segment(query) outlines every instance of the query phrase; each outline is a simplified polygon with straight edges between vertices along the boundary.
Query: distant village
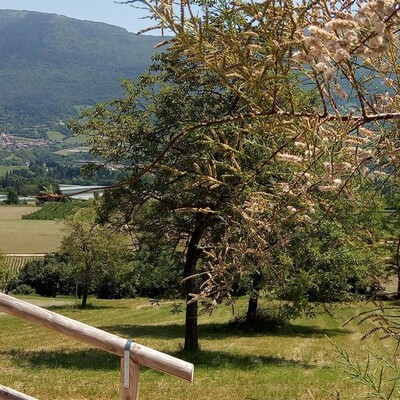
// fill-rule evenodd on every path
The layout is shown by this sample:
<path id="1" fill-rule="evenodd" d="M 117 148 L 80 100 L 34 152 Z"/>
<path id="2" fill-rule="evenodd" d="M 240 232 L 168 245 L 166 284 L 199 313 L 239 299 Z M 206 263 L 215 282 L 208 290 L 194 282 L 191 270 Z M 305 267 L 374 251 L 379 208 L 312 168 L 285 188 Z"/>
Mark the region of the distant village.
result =
<path id="1" fill-rule="evenodd" d="M 23 148 L 28 149 L 36 147 L 48 147 L 52 144 L 50 140 L 40 139 L 30 140 L 22 142 L 23 141 L 18 141 L 14 135 L 7 133 L 0 133 L 0 148 L 6 148 L 19 149 Z"/>

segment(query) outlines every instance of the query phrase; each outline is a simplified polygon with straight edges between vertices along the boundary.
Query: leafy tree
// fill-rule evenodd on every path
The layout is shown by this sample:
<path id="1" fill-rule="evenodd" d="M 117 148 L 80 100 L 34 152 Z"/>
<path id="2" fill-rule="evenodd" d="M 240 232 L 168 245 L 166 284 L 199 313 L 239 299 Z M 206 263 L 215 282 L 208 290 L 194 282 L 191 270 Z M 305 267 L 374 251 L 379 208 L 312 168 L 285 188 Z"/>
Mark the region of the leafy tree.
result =
<path id="1" fill-rule="evenodd" d="M 99 105 L 72 126 L 75 132 L 87 134 L 94 153 L 103 157 L 105 162 L 126 164 L 126 179 L 119 185 L 120 191 L 109 194 L 105 209 L 117 204 L 120 223 L 128 223 L 156 239 L 168 240 L 184 257 L 183 268 L 187 299 L 185 349 L 197 349 L 197 301 L 214 294 L 213 306 L 230 294 L 236 275 L 252 276 L 260 269 L 283 279 L 270 280 L 285 286 L 287 264 L 275 262 L 278 254 L 294 240 L 291 224 L 302 227 L 312 225 L 311 232 L 319 228 L 326 217 L 332 214 L 340 197 L 357 204 L 355 186 L 369 179 L 373 161 L 375 170 L 398 161 L 389 157 L 396 129 L 387 129 L 382 136 L 383 123 L 398 118 L 397 102 L 384 95 L 375 106 L 371 89 L 377 81 L 363 78 L 362 68 L 367 68 L 382 79 L 388 70 L 378 63 L 386 62 L 390 71 L 396 74 L 396 33 L 397 9 L 387 3 L 378 9 L 367 2 L 357 15 L 357 22 L 348 5 L 286 2 L 265 1 L 260 3 L 240 2 L 228 6 L 224 3 L 205 4 L 203 17 L 194 16 L 188 3 L 181 2 L 181 14 L 176 16 L 169 2 L 147 3 L 157 18 L 177 35 L 171 40 L 166 59 L 154 74 L 146 76 L 135 84 L 125 82 L 126 98 Z M 136 216 L 144 205 L 148 206 L 149 220 L 138 220 Z M 368 22 L 370 17 L 380 20 L 380 31 Z M 392 79 L 382 84 L 392 91 L 396 84 Z M 346 42 L 343 38 L 350 35 L 352 40 Z M 347 103 L 339 99 L 347 96 Z"/>
<path id="2" fill-rule="evenodd" d="M 139 226 L 138 237 L 142 250 L 156 246 L 164 249 L 167 244 L 176 251 L 178 263 L 183 270 L 187 300 L 191 300 L 194 293 L 198 292 L 198 283 L 194 276 L 198 272 L 196 266 L 203 252 L 199 247 L 205 236 L 218 236 L 222 230 L 223 220 L 213 214 L 217 208 L 226 206 L 226 199 L 232 196 L 230 185 L 214 187 L 212 192 L 207 186 L 195 184 L 200 175 L 200 164 L 213 169 L 214 157 L 224 164 L 229 162 L 230 154 L 223 155 L 224 146 L 229 147 L 228 143 L 214 144 L 207 139 L 209 131 L 197 132 L 179 143 L 151 174 L 140 181 L 127 183 L 126 188 L 105 193 L 103 216 L 106 220 L 113 209 L 118 208 L 117 220 L 122 225 L 128 222 L 132 227 Z M 136 84 L 125 82 L 126 98 L 98 106 L 95 111 L 86 113 L 87 119 L 72 126 L 76 133 L 87 132 L 94 147 L 93 152 L 114 163 L 125 163 L 127 176 L 134 174 L 144 165 L 154 160 L 162 149 L 180 129 L 180 120 L 198 119 L 203 115 L 230 115 L 235 108 L 235 96 L 218 91 L 207 76 L 187 81 L 180 79 L 167 62 L 155 75 L 148 75 Z M 187 307 L 185 348 L 197 348 L 197 302 L 192 302 Z M 230 167 L 226 164 L 219 173 L 227 172 L 227 181 Z M 95 138 L 94 130 L 102 130 L 104 134 Z M 121 131 L 131 132 L 123 138 L 119 135 Z M 147 104 L 142 108 L 142 102 Z"/>
<path id="3" fill-rule="evenodd" d="M 244 224 L 261 219 L 250 215 L 250 208 L 273 197 L 272 187 L 275 183 L 289 187 L 287 176 L 297 180 L 300 169 L 296 164 L 293 168 L 275 157 L 276 149 L 282 147 L 283 137 L 266 135 L 261 128 L 251 136 L 244 125 L 235 123 L 235 116 L 247 107 L 237 100 L 237 94 L 219 89 L 212 74 L 183 80 L 173 66 L 173 58 L 164 58 L 154 67 L 157 73 L 145 76 L 138 83 L 125 82 L 126 98 L 98 105 L 95 109 L 84 114 L 85 119 L 71 125 L 77 134 L 85 133 L 95 153 L 109 162 L 126 164 L 126 178 L 118 189 L 105 194 L 100 216 L 103 221 L 121 225 L 129 224 L 134 231 L 138 232 L 139 253 L 142 257 L 148 248 L 170 246 L 176 265 L 181 264 L 187 301 L 185 349 L 198 348 L 197 329 L 197 300 L 202 296 L 199 287 L 203 282 L 208 289 L 209 282 L 201 276 L 211 262 L 226 263 L 225 256 L 230 257 L 235 248 L 234 261 L 230 260 L 227 269 L 233 273 L 226 278 L 224 293 L 228 295 L 234 278 L 240 269 L 234 272 L 234 262 L 246 266 L 251 276 L 255 270 L 268 269 L 271 264 L 272 251 L 265 252 L 259 247 L 258 255 L 244 238 L 245 231 L 250 232 L 253 228 Z M 276 213 L 281 218 L 272 231 L 269 224 L 258 233 L 262 243 L 278 250 L 285 241 L 276 232 L 289 230 L 283 227 L 293 218 L 292 207 L 285 200 L 268 214 Z M 181 134 L 185 121 L 213 117 L 216 121 L 202 127 L 195 125 L 174 144 L 170 138 Z M 236 238 L 226 254 L 221 251 L 226 237 Z M 297 95 L 304 102 L 312 102 L 312 95 L 298 89 Z M 309 207 L 309 199 L 299 199 L 297 194 L 293 194 L 297 206 Z M 145 165 L 148 173 L 139 180 L 137 173 Z M 165 147 L 170 147 L 161 159 L 157 159 Z M 301 216 L 296 223 L 304 225 Z M 277 133 L 281 131 L 281 127 L 276 126 Z M 120 132 L 130 132 L 126 136 Z M 156 250 L 152 250 L 154 258 Z"/>
<path id="4" fill-rule="evenodd" d="M 9 188 L 7 192 L 7 200 L 5 200 L 5 203 L 11 205 L 18 205 L 19 203 L 19 199 L 17 191 L 13 188 Z"/>
<path id="5" fill-rule="evenodd" d="M 386 208 L 381 211 L 381 221 L 383 228 L 385 231 L 384 243 L 390 252 L 389 262 L 392 272 L 394 272 L 397 278 L 396 298 L 400 298 L 400 232 L 399 228 L 400 216 L 400 198 L 397 190 L 398 186 L 396 179 L 389 187 L 385 195 L 385 202 Z"/>
<path id="6" fill-rule="evenodd" d="M 116 274 L 128 265 L 132 250 L 130 238 L 122 232 L 105 225 L 99 225 L 96 221 L 96 214 L 94 208 L 82 208 L 73 216 L 65 220 L 64 224 L 66 235 L 62 240 L 61 251 L 70 263 L 75 282 L 79 286 L 82 297 L 82 307 L 86 307 L 88 296 L 94 285 L 101 280 L 104 275 L 109 274 Z"/>
<path id="7" fill-rule="evenodd" d="M 19 274 L 16 288 L 23 285 L 33 288 L 38 295 L 49 297 L 55 297 L 60 294 L 68 294 L 73 293 L 73 287 L 74 287 L 70 269 L 64 257 L 57 254 L 49 254 L 51 255 L 46 255 L 44 259 L 30 261 L 22 268 Z"/>

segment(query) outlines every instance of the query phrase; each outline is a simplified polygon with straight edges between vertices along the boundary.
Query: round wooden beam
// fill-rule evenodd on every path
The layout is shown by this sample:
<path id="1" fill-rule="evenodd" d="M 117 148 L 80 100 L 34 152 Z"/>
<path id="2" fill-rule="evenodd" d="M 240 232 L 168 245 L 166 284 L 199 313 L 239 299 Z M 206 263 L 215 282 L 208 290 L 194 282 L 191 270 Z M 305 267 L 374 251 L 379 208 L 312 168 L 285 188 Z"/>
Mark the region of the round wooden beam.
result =
<path id="1" fill-rule="evenodd" d="M 58 314 L 13 297 L 0 293 L 0 311 L 48 328 L 55 331 L 62 333 L 89 345 L 117 355 L 123 358 L 124 352 L 124 348 L 127 340 L 118 336 L 80 322 Z M 189 381 L 193 381 L 194 368 L 193 364 L 181 360 L 161 352 L 152 349 L 134 342 L 131 348 L 131 357 L 133 362 L 176 376 Z"/>
<path id="2" fill-rule="evenodd" d="M 0 385 L 0 400 L 37 400 L 37 399 L 17 391 L 7 387 Z"/>

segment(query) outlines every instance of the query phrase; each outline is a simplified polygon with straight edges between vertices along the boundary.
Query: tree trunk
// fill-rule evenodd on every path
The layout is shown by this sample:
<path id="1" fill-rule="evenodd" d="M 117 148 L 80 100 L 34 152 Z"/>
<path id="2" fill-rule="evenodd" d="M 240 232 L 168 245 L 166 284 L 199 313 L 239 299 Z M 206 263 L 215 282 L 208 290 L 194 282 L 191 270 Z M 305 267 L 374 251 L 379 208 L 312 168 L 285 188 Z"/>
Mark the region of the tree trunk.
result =
<path id="1" fill-rule="evenodd" d="M 254 326 L 256 323 L 256 319 L 258 304 L 258 292 L 254 292 L 250 297 L 248 304 L 248 308 L 246 316 L 246 323 L 249 325 Z"/>
<path id="2" fill-rule="evenodd" d="M 184 351 L 193 351 L 199 349 L 197 320 L 198 314 L 198 302 L 188 303 L 192 298 L 191 294 L 197 294 L 198 292 L 195 275 L 197 262 L 202 252 L 202 250 L 198 248 L 199 243 L 203 235 L 207 225 L 208 216 L 201 215 L 198 216 L 196 226 L 191 236 L 188 246 L 184 270 L 185 288 L 186 299 L 187 303 L 186 308 L 185 331 L 185 336 Z"/>
<path id="3" fill-rule="evenodd" d="M 86 308 L 89 291 L 91 286 L 92 278 L 92 273 L 94 262 L 92 258 L 89 258 L 85 263 L 85 267 L 82 285 L 82 302 L 81 306 L 82 308 Z M 85 244 L 84 251 L 89 252 L 88 246 L 86 245 Z"/>
<path id="4" fill-rule="evenodd" d="M 253 326 L 256 324 L 256 320 L 258 305 L 259 292 L 261 288 L 261 275 L 259 272 L 255 272 L 253 276 L 253 280 L 252 285 L 253 286 L 248 305 L 248 308 L 246 316 L 246 323 L 249 325 Z"/>
<path id="5" fill-rule="evenodd" d="M 82 301 L 81 306 L 82 308 L 86 308 L 87 304 L 88 294 L 89 290 L 89 286 L 87 282 L 86 281 L 83 285 L 82 292 Z"/>
<path id="6" fill-rule="evenodd" d="M 400 238 L 399 236 L 396 251 L 396 260 L 397 278 L 397 289 L 396 298 L 399 299 L 400 299 Z"/>

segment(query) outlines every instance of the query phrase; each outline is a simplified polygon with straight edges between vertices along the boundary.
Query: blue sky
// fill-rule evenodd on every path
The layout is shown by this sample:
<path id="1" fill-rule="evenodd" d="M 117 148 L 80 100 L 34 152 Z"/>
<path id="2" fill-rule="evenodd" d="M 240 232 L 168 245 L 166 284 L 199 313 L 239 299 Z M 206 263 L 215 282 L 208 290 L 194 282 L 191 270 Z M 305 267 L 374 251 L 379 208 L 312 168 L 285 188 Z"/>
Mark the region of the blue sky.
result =
<path id="1" fill-rule="evenodd" d="M 131 32 L 137 32 L 142 29 L 151 25 L 154 20 L 146 19 L 141 18 L 149 14 L 144 10 L 132 7 L 129 5 L 117 4 L 112 0 L 0 0 L 0 9 L 7 9 L 26 10 L 60 14 L 66 16 L 84 20 L 103 22 L 113 25 L 121 26 Z M 136 2 L 137 7 L 142 3 Z M 159 34 L 155 32 L 151 34 Z"/>

